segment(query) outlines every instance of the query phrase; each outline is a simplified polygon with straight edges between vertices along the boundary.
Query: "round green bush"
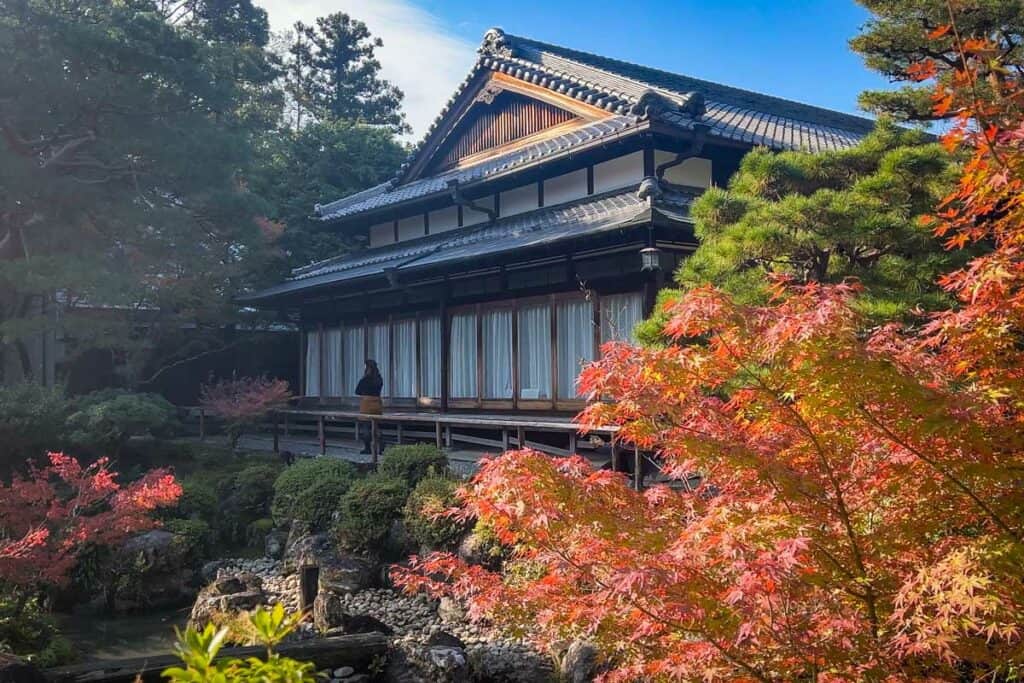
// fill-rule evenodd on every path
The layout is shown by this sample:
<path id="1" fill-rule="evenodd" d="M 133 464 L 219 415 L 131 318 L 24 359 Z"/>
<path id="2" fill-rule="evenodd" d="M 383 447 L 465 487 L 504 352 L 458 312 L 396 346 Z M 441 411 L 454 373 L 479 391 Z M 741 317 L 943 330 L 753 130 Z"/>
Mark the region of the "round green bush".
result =
<path id="1" fill-rule="evenodd" d="M 252 522 L 269 516 L 271 501 L 274 495 L 274 484 L 280 473 L 280 468 L 269 464 L 258 464 L 246 467 L 232 476 L 224 478 L 220 485 L 220 503 L 216 525 L 222 537 L 229 543 L 247 542 L 246 536 L 248 527 Z"/>
<path id="2" fill-rule="evenodd" d="M 209 555 L 211 549 L 212 539 L 211 527 L 207 522 L 200 519 L 171 519 L 165 523 L 164 528 L 178 537 L 176 541 L 184 551 L 184 556 L 194 563 L 198 563 Z"/>
<path id="3" fill-rule="evenodd" d="M 456 493 L 458 483 L 448 479 L 431 476 L 420 481 L 409 496 L 404 509 L 404 519 L 406 528 L 411 537 L 419 544 L 435 550 L 450 550 L 456 546 L 469 528 L 470 522 L 445 515 L 438 516 L 441 512 L 458 506 L 459 502 Z"/>
<path id="4" fill-rule="evenodd" d="M 349 548 L 366 551 L 380 551 L 392 523 L 399 518 L 408 495 L 408 488 L 403 480 L 378 473 L 355 483 L 341 499 L 338 509 L 339 516 L 335 523 L 334 530 L 339 541 Z"/>
<path id="5" fill-rule="evenodd" d="M 447 471 L 447 456 L 439 449 L 432 445 L 426 444 L 415 444 L 413 445 L 398 445 L 390 447 L 384 452 L 378 470 L 382 475 L 402 479 L 410 489 L 418 484 L 421 480 L 430 475 L 443 476 Z"/>
<path id="6" fill-rule="evenodd" d="M 201 519 L 210 522 L 216 515 L 218 504 L 218 497 L 214 486 L 206 481 L 193 478 L 181 479 L 182 493 L 178 501 L 176 509 L 176 516 L 183 518 Z"/>
<path id="7" fill-rule="evenodd" d="M 305 522 L 316 528 L 325 528 L 338 505 L 339 499 L 349 489 L 357 475 L 355 468 L 348 462 L 334 458 L 323 457 L 302 460 L 284 470 L 277 478 L 273 485 L 274 494 L 271 509 L 273 519 L 279 525 L 285 525 L 294 520 Z"/>

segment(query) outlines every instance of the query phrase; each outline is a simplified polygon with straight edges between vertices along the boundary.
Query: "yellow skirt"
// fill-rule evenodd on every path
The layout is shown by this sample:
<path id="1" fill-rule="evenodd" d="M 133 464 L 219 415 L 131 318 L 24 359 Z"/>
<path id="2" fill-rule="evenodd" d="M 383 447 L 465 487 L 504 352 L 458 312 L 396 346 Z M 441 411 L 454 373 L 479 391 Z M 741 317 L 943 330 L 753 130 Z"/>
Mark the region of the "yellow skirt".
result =
<path id="1" fill-rule="evenodd" d="M 360 397 L 359 412 L 365 414 L 378 415 L 382 414 L 382 402 L 380 397 L 365 396 Z"/>

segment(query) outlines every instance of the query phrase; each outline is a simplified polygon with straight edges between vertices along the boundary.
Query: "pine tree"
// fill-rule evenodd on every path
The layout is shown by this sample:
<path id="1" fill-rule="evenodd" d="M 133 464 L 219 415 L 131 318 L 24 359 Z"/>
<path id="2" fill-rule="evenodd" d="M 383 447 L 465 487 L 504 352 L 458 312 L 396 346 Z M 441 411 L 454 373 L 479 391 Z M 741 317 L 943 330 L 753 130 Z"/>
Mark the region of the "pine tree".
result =
<path id="1" fill-rule="evenodd" d="M 50 311 L 60 307 L 63 336 L 81 348 L 116 348 L 128 353 L 129 366 L 137 373 L 162 335 L 179 331 L 184 323 L 202 329 L 218 329 L 237 312 L 230 299 L 257 276 L 266 242 L 255 218 L 264 209 L 262 202 L 243 187 L 240 174 L 252 162 L 253 113 L 272 92 L 274 73 L 259 42 L 266 34 L 265 14 L 246 3 L 236 3 L 238 22 L 222 11 L 226 4 L 193 3 L 182 13 L 148 0 L 119 3 L 91 0 L 73 3 L 15 0 L 0 4 L 0 336 L 4 345 L 18 350 L 28 375 L 24 339 L 56 325 Z"/>
<path id="2" fill-rule="evenodd" d="M 747 303 L 763 303 L 769 299 L 773 275 L 786 276 L 800 283 L 836 283 L 855 277 L 864 288 L 855 305 L 873 322 L 899 317 L 918 307 L 933 310 L 949 302 L 936 283 L 937 276 L 964 258 L 964 254 L 948 252 L 919 222 L 949 188 L 956 171 L 949 154 L 920 131 L 902 129 L 884 121 L 855 148 L 827 153 L 751 151 L 726 188 L 710 188 L 692 207 L 700 246 L 681 266 L 675 277 L 683 292 L 711 283 Z M 658 341 L 663 320 L 657 316 L 641 328 L 643 340 Z M 662 299 L 679 297 L 679 290 L 667 290 Z"/>
<path id="3" fill-rule="evenodd" d="M 934 83 L 920 83 L 921 70 L 931 64 L 936 70 L 935 75 L 944 83 L 950 80 L 961 59 L 955 42 L 982 41 L 997 47 L 1001 55 L 998 69 L 982 68 L 978 74 L 978 87 L 988 90 L 990 78 L 1001 79 L 1000 70 L 1014 71 L 1019 75 L 1024 69 L 1024 4 L 1018 0 L 864 0 L 857 1 L 873 14 L 859 35 L 850 41 L 850 46 L 864 57 L 867 65 L 895 82 L 908 84 L 895 91 L 867 91 L 860 96 L 861 107 L 878 112 L 887 112 L 904 119 L 927 121 L 946 118 L 951 112 L 933 109 Z M 956 15 L 956 31 L 951 30 L 951 11 Z"/>

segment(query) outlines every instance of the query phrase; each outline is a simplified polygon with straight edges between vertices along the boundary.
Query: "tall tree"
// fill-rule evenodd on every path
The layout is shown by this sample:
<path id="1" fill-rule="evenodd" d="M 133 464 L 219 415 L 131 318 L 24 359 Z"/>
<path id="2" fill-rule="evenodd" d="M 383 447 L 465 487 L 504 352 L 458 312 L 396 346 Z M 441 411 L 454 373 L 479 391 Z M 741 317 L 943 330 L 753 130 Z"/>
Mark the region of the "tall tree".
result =
<path id="1" fill-rule="evenodd" d="M 400 109 L 403 93 L 396 87 L 380 77 L 381 65 L 374 52 L 384 44 L 380 38 L 372 36 L 365 23 L 340 12 L 316 19 L 315 26 L 296 22 L 294 40 L 288 48 L 286 86 L 300 112 L 306 110 L 311 117 L 321 120 L 346 120 L 384 126 L 395 132 L 407 132 L 409 128 Z"/>
<path id="2" fill-rule="evenodd" d="M 801 283 L 835 283 L 857 277 L 863 287 L 854 304 L 868 316 L 868 323 L 891 319 L 918 307 L 933 310 L 951 301 L 936 283 L 937 276 L 963 260 L 964 254 L 945 251 L 941 242 L 921 227 L 921 219 L 951 187 L 956 173 L 950 154 L 920 131 L 902 129 L 884 121 L 855 148 L 827 153 L 753 151 L 746 155 L 727 188 L 711 188 L 695 202 L 693 210 L 700 247 L 681 266 L 675 277 L 683 291 L 711 283 L 749 303 L 767 301 L 772 284 L 766 275 L 785 275 Z M 641 328 L 641 339 L 656 341 L 665 317 L 656 317 Z M 680 291 L 671 289 L 661 296 L 663 301 L 678 298 Z"/>
<path id="3" fill-rule="evenodd" d="M 1024 4 L 1016 0 L 857 0 L 873 14 L 860 34 L 849 42 L 851 47 L 863 56 L 868 66 L 904 86 L 894 91 L 867 91 L 860 96 L 861 106 L 873 111 L 890 113 L 901 118 L 926 121 L 946 118 L 954 113 L 947 108 L 933 108 L 934 86 L 921 82 L 921 75 L 934 76 L 945 84 L 950 83 L 962 62 L 957 42 L 981 41 L 999 52 L 998 60 L 989 65 L 979 65 L 977 87 L 985 89 L 1004 79 L 1004 74 L 1020 75 L 1024 70 Z M 951 18 L 956 15 L 956 31 L 952 29 Z"/>
<path id="4" fill-rule="evenodd" d="M 238 22 L 229 21 L 215 5 L 194 3 L 184 18 L 149 0 L 64 2 L 13 0 L 0 5 L 0 279 L 3 283 L 0 305 L 0 333 L 5 344 L 24 350 L 24 338 L 56 324 L 50 312 L 59 306 L 64 337 L 84 347 L 117 347 L 129 353 L 130 367 L 138 370 L 162 333 L 180 330 L 183 324 L 217 328 L 234 314 L 230 297 L 251 280 L 266 242 L 255 218 L 263 204 L 240 184 L 240 172 L 251 162 L 252 120 L 247 108 L 268 90 L 274 75 L 258 42 L 266 33 L 263 14 L 242 3 Z"/>

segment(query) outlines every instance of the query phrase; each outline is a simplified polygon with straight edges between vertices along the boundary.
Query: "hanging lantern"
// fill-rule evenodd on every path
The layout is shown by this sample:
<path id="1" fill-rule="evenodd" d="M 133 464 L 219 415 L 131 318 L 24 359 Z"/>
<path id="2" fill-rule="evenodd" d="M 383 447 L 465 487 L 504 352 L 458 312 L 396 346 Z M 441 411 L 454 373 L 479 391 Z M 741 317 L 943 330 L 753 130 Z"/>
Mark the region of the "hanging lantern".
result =
<path id="1" fill-rule="evenodd" d="M 640 250 L 642 271 L 656 271 L 660 269 L 660 251 L 657 247 L 649 246 Z"/>

